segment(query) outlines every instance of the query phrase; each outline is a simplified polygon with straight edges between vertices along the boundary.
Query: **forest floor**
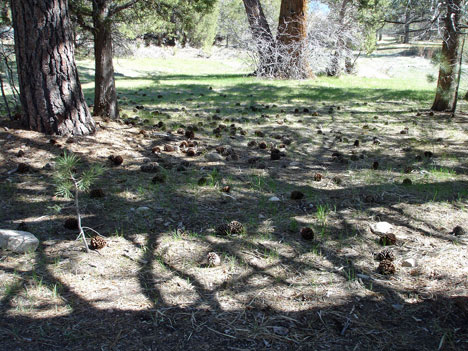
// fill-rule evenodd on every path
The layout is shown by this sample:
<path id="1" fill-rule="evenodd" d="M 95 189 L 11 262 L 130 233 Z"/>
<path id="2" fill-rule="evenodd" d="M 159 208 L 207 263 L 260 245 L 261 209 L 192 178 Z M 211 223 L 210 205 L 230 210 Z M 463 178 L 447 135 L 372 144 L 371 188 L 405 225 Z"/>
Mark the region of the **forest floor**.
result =
<path id="1" fill-rule="evenodd" d="M 468 117 L 464 103 L 456 115 L 429 112 L 434 86 L 428 83 L 423 72 L 412 71 L 405 76 L 321 78 L 300 82 L 270 81 L 244 77 L 237 62 L 175 57 L 171 59 L 117 59 L 117 73 L 121 120 L 111 121 L 96 117 L 98 132 L 91 137 L 53 138 L 19 128 L 14 122 L 0 120 L 0 228 L 29 230 L 42 240 L 36 253 L 20 254 L 0 251 L 0 350 L 468 350 L 468 236 L 451 233 L 456 225 L 468 229 Z M 64 227 L 65 220 L 75 215 L 72 203 L 56 196 L 53 181 L 55 161 L 66 149 L 82 159 L 81 169 L 100 163 L 106 171 L 94 184 L 95 192 L 81 195 L 83 224 L 106 236 L 107 247 L 86 254 L 81 242 L 75 240 L 78 232 Z M 386 248 L 394 254 L 395 274 L 381 274 L 375 255 Z M 372 229 L 378 222 L 389 222 L 397 243 L 383 248 L 380 234 Z M 92 97 L 92 63 L 88 60 L 80 63 L 86 95 Z M 244 226 L 238 233 L 217 232 L 217 227 L 235 220 Z M 220 265 L 210 266 L 206 256 L 212 251 L 221 257 Z M 314 229 L 314 239 L 305 239 L 300 235 L 303 227 Z M 115 166 L 108 158 L 121 155 L 124 163 Z M 185 130 L 194 130 L 194 138 L 187 139 Z M 293 191 L 304 196 L 298 200 L 290 198 Z M 193 143 L 191 157 L 185 143 Z M 23 172 L 14 171 L 21 162 Z"/>

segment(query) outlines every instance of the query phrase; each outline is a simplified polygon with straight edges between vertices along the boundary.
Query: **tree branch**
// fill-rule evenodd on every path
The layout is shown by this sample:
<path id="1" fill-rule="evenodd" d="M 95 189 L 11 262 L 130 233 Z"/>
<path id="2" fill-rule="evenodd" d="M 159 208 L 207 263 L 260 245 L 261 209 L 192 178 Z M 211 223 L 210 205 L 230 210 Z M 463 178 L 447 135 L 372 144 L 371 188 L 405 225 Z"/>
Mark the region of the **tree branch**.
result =
<path id="1" fill-rule="evenodd" d="M 114 6 L 114 7 L 110 9 L 108 17 L 111 17 L 120 12 L 131 7 L 141 0 L 131 0 L 119 6 Z"/>

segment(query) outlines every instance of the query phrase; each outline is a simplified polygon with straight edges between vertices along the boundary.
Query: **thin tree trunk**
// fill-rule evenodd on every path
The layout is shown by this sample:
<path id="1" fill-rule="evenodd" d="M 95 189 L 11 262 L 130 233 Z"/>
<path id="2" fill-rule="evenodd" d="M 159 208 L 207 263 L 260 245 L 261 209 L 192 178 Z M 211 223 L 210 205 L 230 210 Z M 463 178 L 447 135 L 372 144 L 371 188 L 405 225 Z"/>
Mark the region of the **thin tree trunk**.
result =
<path id="1" fill-rule="evenodd" d="M 276 69 L 275 41 L 270 29 L 259 0 L 243 0 L 243 1 L 252 35 L 257 47 L 257 51 L 259 56 L 259 63 L 255 74 L 261 76 L 270 76 L 275 75 Z"/>
<path id="2" fill-rule="evenodd" d="M 94 109 L 93 114 L 108 117 L 115 119 L 119 117 L 119 113 L 117 99 L 115 84 L 113 61 L 111 22 L 108 17 L 111 2 L 108 0 L 98 0 L 93 2 L 94 47 L 95 59 L 95 90 Z"/>
<path id="3" fill-rule="evenodd" d="M 442 62 L 440 63 L 439 74 L 435 99 L 431 109 L 435 111 L 444 111 L 453 109 L 456 92 L 456 76 L 460 52 L 459 48 L 460 44 L 460 32 L 458 28 L 460 17 L 460 6 L 461 0 L 448 0 L 446 17 L 444 19 L 444 28 L 442 48 Z"/>
<path id="4" fill-rule="evenodd" d="M 277 41 L 280 46 L 288 51 L 287 53 L 292 59 L 290 63 L 291 70 L 288 72 L 283 72 L 286 78 L 291 78 L 292 70 L 296 70 L 295 74 L 299 74 L 299 78 L 308 78 L 313 76 L 312 72 L 306 60 L 303 55 L 303 49 L 307 34 L 306 25 L 307 0 L 282 0 L 281 4 L 278 28 Z"/>
<path id="5" fill-rule="evenodd" d="M 408 44 L 409 43 L 410 27 L 410 14 L 408 10 L 405 15 L 404 33 L 403 42 L 404 44 Z"/>
<path id="6" fill-rule="evenodd" d="M 339 77 L 342 72 L 342 58 L 344 50 L 346 45 L 343 38 L 344 25 L 344 21 L 347 7 L 349 0 L 342 0 L 340 11 L 338 17 L 338 23 L 340 24 L 340 28 L 338 32 L 338 39 L 336 47 L 330 65 L 327 69 L 327 75 L 332 76 Z"/>
<path id="7" fill-rule="evenodd" d="M 22 122 L 27 128 L 48 134 L 64 135 L 68 134 L 79 135 L 93 133 L 95 129 L 95 124 L 90 114 L 81 89 L 74 57 L 73 34 L 70 20 L 67 0 L 12 0 L 11 4 L 15 39 L 15 45 L 22 110 Z"/>

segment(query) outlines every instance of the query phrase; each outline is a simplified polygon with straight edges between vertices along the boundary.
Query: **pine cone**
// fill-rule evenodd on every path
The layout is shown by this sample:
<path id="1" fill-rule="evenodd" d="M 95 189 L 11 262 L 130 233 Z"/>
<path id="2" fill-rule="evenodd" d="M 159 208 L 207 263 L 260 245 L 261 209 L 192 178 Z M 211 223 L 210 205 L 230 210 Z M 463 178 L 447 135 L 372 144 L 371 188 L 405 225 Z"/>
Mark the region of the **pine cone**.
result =
<path id="1" fill-rule="evenodd" d="M 379 241 L 381 245 L 386 246 L 391 245 L 395 245 L 397 240 L 396 236 L 392 233 L 389 233 L 382 236 L 381 236 Z"/>
<path id="2" fill-rule="evenodd" d="M 236 221 L 233 221 L 228 224 L 231 234 L 240 234 L 244 231 L 244 227 L 240 222 Z"/>
<path id="3" fill-rule="evenodd" d="M 375 259 L 379 261 L 387 260 L 392 261 L 394 261 L 395 257 L 394 253 L 391 251 L 387 249 L 385 249 L 375 255 Z"/>
<path id="4" fill-rule="evenodd" d="M 391 275 L 395 273 L 396 269 L 392 261 L 388 260 L 384 260 L 382 261 L 381 261 L 378 267 L 378 271 L 380 274 L 387 275 Z"/>
<path id="5" fill-rule="evenodd" d="M 90 248 L 94 250 L 98 250 L 101 249 L 106 246 L 106 242 L 105 239 L 100 236 L 96 235 L 97 236 L 92 237 L 90 243 Z"/>
<path id="6" fill-rule="evenodd" d="M 314 238 L 314 231 L 309 227 L 303 227 L 301 230 L 301 235 L 304 240 L 313 240 Z"/>
<path id="7" fill-rule="evenodd" d="M 221 259 L 217 253 L 213 252 L 209 252 L 207 256 L 208 265 L 212 267 L 217 266 L 219 266 L 221 263 Z"/>
<path id="8" fill-rule="evenodd" d="M 216 231 L 218 235 L 240 234 L 244 231 L 244 227 L 240 222 L 236 221 L 231 221 L 231 222 L 227 224 L 223 224 L 217 227 Z"/>

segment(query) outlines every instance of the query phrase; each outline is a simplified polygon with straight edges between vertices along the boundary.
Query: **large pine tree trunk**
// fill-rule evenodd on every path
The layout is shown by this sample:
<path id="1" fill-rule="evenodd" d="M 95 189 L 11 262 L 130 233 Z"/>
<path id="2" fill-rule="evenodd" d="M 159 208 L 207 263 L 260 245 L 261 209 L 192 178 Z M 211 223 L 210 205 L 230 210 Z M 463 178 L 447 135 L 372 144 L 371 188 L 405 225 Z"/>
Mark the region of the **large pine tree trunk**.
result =
<path id="1" fill-rule="evenodd" d="M 259 0 L 243 0 L 243 1 L 252 35 L 255 42 L 259 58 L 258 66 L 255 74 L 261 76 L 274 76 L 276 71 L 275 41 L 272 34 L 262 8 L 261 4 Z"/>
<path id="2" fill-rule="evenodd" d="M 440 64 L 438 81 L 435 99 L 431 109 L 435 111 L 444 111 L 453 109 L 457 85 L 456 77 L 459 60 L 460 50 L 459 51 L 461 33 L 458 27 L 460 18 L 460 6 L 461 0 L 448 0 L 446 17 L 444 19 L 444 28 L 442 48 L 442 61 Z"/>
<path id="3" fill-rule="evenodd" d="M 89 134 L 95 132 L 95 124 L 90 114 L 84 98 L 78 76 L 74 55 L 73 34 L 70 20 L 67 0 L 12 0 L 11 4 L 15 38 L 15 45 L 20 91 L 20 97 L 23 110 L 22 121 L 27 128 L 48 134 L 64 135 L 68 134 L 77 135 Z"/>
<path id="4" fill-rule="evenodd" d="M 119 117 L 118 107 L 114 76 L 112 43 L 111 22 L 109 17 L 109 13 L 111 2 L 108 0 L 95 0 L 93 4 L 94 45 L 95 61 L 95 97 L 93 114 L 108 117 L 115 119 Z"/>
<path id="5" fill-rule="evenodd" d="M 307 34 L 306 24 L 307 0 L 282 0 L 281 4 L 277 38 L 278 44 L 284 52 L 283 55 L 288 55 L 289 63 L 288 65 L 289 69 L 282 73 L 285 78 L 309 78 L 313 75 L 307 62 L 303 54 L 304 45 Z"/>

